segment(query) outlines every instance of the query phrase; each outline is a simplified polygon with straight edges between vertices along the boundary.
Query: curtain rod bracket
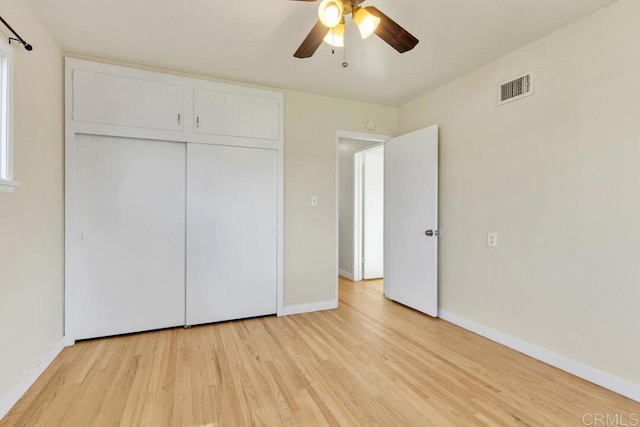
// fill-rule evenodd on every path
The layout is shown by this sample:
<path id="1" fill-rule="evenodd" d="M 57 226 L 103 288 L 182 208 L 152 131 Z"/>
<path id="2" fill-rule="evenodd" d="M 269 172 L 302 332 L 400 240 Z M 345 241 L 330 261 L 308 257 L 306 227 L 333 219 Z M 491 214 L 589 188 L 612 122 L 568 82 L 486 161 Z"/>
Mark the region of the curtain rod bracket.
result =
<path id="1" fill-rule="evenodd" d="M 15 41 L 23 45 L 26 50 L 29 51 L 33 50 L 33 46 L 23 40 L 22 40 L 15 38 L 9 38 L 9 43 L 10 45 L 12 41 Z"/>
<path id="2" fill-rule="evenodd" d="M 19 35 L 16 32 L 2 17 L 0 17 L 0 21 L 12 32 L 15 37 L 9 37 L 9 43 L 10 45 L 12 41 L 15 41 L 23 45 L 24 47 L 27 51 L 31 51 L 33 50 L 33 46 L 27 42 Z"/>

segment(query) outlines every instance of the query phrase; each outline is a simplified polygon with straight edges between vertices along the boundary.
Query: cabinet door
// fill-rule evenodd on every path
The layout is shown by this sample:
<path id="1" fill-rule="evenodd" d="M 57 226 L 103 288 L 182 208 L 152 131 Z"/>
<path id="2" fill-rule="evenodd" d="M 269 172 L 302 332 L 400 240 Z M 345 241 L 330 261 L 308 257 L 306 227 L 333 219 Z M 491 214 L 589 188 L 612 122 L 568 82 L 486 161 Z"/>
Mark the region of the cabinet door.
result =
<path id="1" fill-rule="evenodd" d="M 184 88 L 181 86 L 124 77 L 101 73 L 78 70 L 74 70 L 73 79 L 73 117 L 75 121 L 117 125 L 162 130 L 181 131 L 185 128 L 183 124 L 184 114 Z"/>
<path id="2" fill-rule="evenodd" d="M 274 140 L 278 140 L 280 135 L 280 102 L 276 99 L 259 97 L 212 90 L 194 89 L 194 110 L 196 118 L 194 129 L 196 133 Z"/>
<path id="3" fill-rule="evenodd" d="M 184 88 L 180 86 L 116 76 L 114 80 L 115 100 L 114 123 L 120 125 L 146 128 L 178 131 L 183 130 L 184 104 Z"/>
<path id="4" fill-rule="evenodd" d="M 277 309 L 277 168 L 278 164 L 277 151 L 271 150 L 197 144 L 187 144 L 187 324 L 192 325 L 265 315 L 275 314 Z"/>
<path id="5" fill-rule="evenodd" d="M 185 315 L 185 144 L 87 135 L 76 135 L 76 223 L 78 234 L 73 236 L 75 248 L 73 323 L 77 339 L 100 337 L 184 325 Z"/>

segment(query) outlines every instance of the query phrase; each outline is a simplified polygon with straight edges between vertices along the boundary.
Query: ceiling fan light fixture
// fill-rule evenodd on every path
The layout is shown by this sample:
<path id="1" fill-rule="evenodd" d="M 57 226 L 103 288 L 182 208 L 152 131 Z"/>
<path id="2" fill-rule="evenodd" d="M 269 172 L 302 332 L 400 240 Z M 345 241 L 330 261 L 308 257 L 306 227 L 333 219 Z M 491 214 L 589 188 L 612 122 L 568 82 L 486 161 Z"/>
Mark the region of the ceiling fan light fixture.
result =
<path id="1" fill-rule="evenodd" d="M 353 19 L 360 32 L 362 39 L 366 39 L 374 33 L 381 21 L 379 17 L 375 16 L 365 9 L 363 8 L 358 8 L 353 14 Z"/>
<path id="2" fill-rule="evenodd" d="M 323 41 L 328 44 L 335 47 L 344 47 L 345 24 L 344 21 L 338 25 L 330 30 L 324 38 Z"/>
<path id="3" fill-rule="evenodd" d="M 337 26 L 341 23 L 344 11 L 344 6 L 341 0 L 323 0 L 319 6 L 318 11 L 319 18 L 323 25 L 329 28 L 333 28 Z"/>

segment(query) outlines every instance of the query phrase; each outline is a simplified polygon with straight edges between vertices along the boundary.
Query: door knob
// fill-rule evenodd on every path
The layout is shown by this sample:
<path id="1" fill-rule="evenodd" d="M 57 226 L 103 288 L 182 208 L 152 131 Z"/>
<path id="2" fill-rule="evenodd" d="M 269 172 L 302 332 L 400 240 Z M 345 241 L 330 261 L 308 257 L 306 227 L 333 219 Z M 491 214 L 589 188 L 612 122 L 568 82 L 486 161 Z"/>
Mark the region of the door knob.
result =
<path id="1" fill-rule="evenodd" d="M 434 236 L 434 231 L 432 230 L 427 230 L 425 233 L 426 236 L 430 237 Z"/>

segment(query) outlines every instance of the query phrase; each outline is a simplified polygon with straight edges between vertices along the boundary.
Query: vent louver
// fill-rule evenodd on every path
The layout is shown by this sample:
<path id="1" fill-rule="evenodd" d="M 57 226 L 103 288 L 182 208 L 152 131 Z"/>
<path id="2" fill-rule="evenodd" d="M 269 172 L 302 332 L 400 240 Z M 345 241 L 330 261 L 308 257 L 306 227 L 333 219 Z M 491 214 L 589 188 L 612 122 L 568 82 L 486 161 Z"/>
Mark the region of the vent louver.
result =
<path id="1" fill-rule="evenodd" d="M 499 85 L 498 101 L 498 105 L 500 105 L 520 99 L 533 94 L 533 83 L 532 74 L 528 73 L 506 82 Z"/>

